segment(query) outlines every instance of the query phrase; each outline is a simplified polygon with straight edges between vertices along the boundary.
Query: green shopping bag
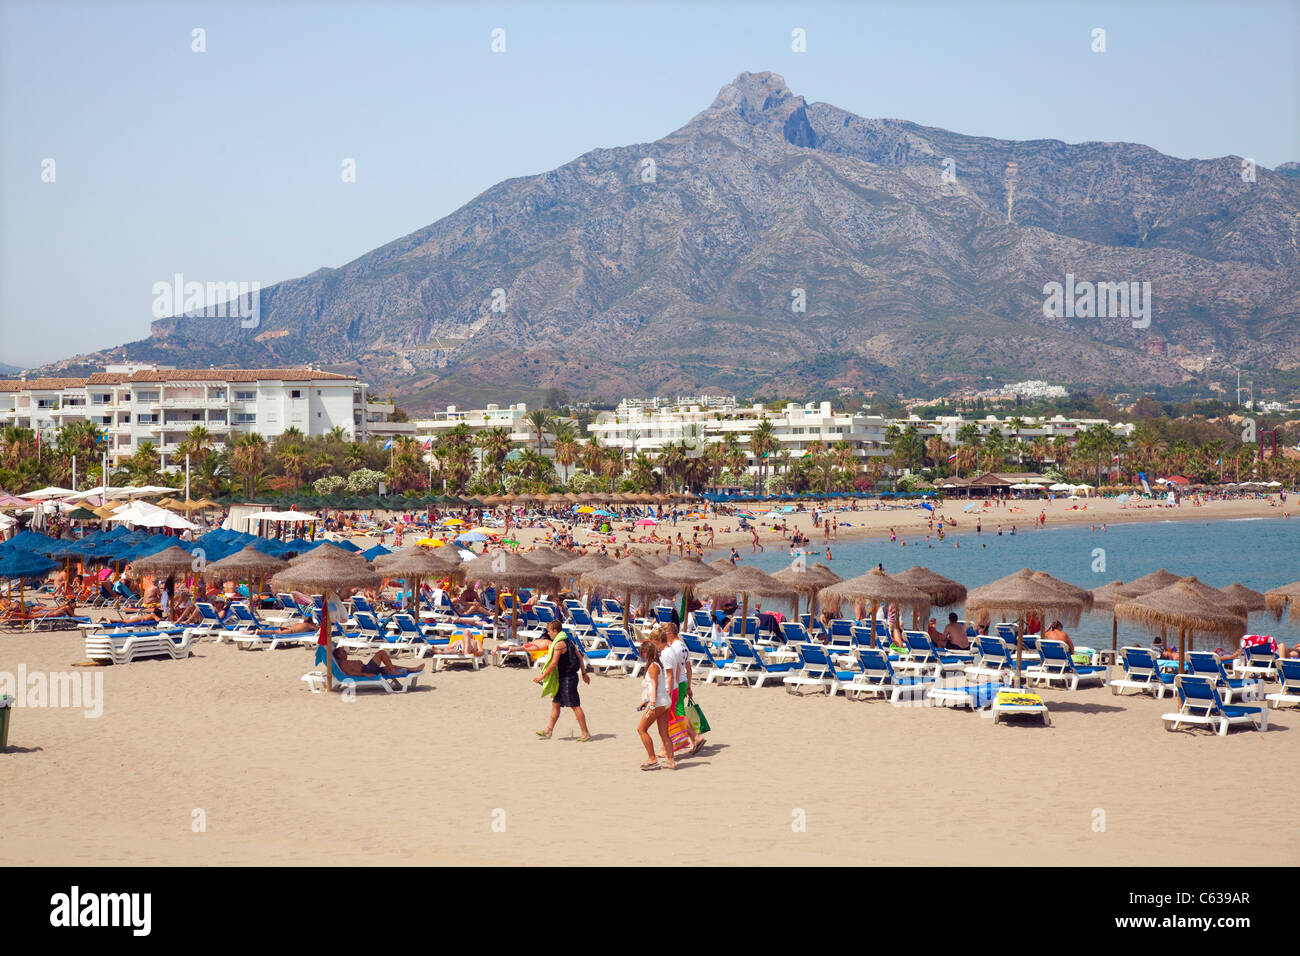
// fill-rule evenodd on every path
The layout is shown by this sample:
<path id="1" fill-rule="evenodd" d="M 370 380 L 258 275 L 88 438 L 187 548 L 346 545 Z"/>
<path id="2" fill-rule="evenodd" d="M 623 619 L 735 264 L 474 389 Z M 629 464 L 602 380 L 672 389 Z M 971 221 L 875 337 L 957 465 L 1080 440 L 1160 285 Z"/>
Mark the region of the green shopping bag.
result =
<path id="1" fill-rule="evenodd" d="M 697 734 L 710 732 L 711 728 L 704 713 L 693 698 L 688 698 L 686 706 L 686 716 L 690 721 Z"/>

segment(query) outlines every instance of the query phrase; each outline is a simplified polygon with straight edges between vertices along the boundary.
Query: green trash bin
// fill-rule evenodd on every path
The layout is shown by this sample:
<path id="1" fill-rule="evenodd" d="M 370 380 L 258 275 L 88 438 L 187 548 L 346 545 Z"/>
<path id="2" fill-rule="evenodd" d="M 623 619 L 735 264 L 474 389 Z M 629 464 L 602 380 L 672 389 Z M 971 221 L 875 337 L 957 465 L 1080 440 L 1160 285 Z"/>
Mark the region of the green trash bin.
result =
<path id="1" fill-rule="evenodd" d="M 0 695 L 0 753 L 4 753 L 7 748 L 10 717 L 13 708 L 14 698 L 8 695 Z"/>

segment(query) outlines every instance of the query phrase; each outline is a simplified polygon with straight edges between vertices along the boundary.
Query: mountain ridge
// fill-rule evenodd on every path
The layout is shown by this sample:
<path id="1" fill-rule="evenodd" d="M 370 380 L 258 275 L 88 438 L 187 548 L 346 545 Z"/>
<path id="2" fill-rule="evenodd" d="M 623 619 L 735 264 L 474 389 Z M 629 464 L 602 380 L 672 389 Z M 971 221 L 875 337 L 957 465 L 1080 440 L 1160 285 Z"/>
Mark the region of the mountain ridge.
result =
<path id="1" fill-rule="evenodd" d="M 972 384 L 1000 374 L 1074 382 L 1175 384 L 1195 378 L 1205 358 L 1299 369 L 1300 178 L 1261 168 L 1246 182 L 1239 157 L 1180 160 L 1139 144 L 1010 141 L 968 136 L 901 120 L 869 119 L 792 93 L 778 74 L 742 73 L 682 127 L 653 142 L 592 150 L 551 171 L 501 181 L 445 217 L 345 263 L 262 289 L 261 325 L 246 331 L 230 320 L 175 317 L 154 321 L 149 338 L 106 352 L 177 364 L 275 365 L 294 360 L 356 370 L 377 385 L 427 397 L 428 408 L 474 388 L 560 388 L 577 396 L 719 389 L 771 393 L 809 385 L 808 366 L 855 388 L 902 390 Z M 1069 274 L 1096 281 L 1151 280 L 1156 304 L 1151 329 L 1137 330 L 1124 318 L 1068 323 L 1043 317 L 1043 285 Z M 802 289 L 805 312 L 792 311 Z"/>

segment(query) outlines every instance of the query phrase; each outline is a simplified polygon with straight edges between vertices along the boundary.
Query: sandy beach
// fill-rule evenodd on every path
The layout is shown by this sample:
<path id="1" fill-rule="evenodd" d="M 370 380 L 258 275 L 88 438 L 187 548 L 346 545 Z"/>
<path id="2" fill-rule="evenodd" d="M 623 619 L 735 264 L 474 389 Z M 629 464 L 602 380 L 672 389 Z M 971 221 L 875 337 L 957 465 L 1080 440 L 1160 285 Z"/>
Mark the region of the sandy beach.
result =
<path id="1" fill-rule="evenodd" d="M 2 864 L 494 864 L 975 864 L 1200 865 L 1206 860 L 1206 825 L 1223 833 L 1212 849 L 1216 865 L 1288 864 L 1300 843 L 1286 826 L 1300 779 L 1293 734 L 1300 726 L 1296 712 L 1274 712 L 1268 733 L 1235 731 L 1225 740 L 1202 731 L 1165 733 L 1159 719 L 1172 702 L 1112 695 L 1105 689 L 1045 691 L 1054 726 L 1004 726 L 970 712 L 789 695 L 780 688 L 702 687 L 696 696 L 715 727 L 706 748 L 675 771 L 637 772 L 642 755 L 634 730 L 640 681 L 598 676 L 581 690 L 595 742 L 578 745 L 572 715 L 563 716 L 552 741 L 535 738 L 548 710 L 526 670 L 494 667 L 427 674 L 409 694 L 312 695 L 299 677 L 312 668 L 310 650 L 247 651 L 204 641 L 192 658 L 96 668 L 70 667 L 85 657 L 79 633 L 0 634 L 0 669 L 103 675 L 102 715 L 91 719 L 75 708 L 15 709 L 0 812 Z M 662 823 L 666 814 L 681 822 L 671 839 Z M 1243 826 L 1243 815 L 1277 825 Z"/>
<path id="2" fill-rule="evenodd" d="M 1290 495 L 1284 507 L 1275 494 L 1268 499 L 1239 499 L 1209 502 L 1199 507 L 1186 500 L 1180 507 L 1118 502 L 1111 498 L 1072 500 L 1006 502 L 1005 507 L 983 507 L 983 500 L 975 499 L 978 511 L 962 511 L 971 501 L 953 498 L 938 506 L 936 513 L 955 520 L 944 528 L 958 535 L 975 532 L 977 516 L 982 523 L 984 534 L 995 534 L 999 523 L 1008 534 L 1013 524 L 1019 533 L 1032 531 L 1040 511 L 1046 512 L 1048 528 L 1064 525 L 1110 525 L 1158 521 L 1202 521 L 1256 518 L 1281 518 L 1295 510 L 1295 501 Z M 926 536 L 928 512 L 915 505 L 897 504 L 863 511 L 859 502 L 859 510 L 835 510 L 829 513 L 839 524 L 836 541 L 862 537 L 888 537 L 891 528 L 905 541 Z M 674 540 L 679 532 L 687 544 L 692 540 L 693 529 L 708 522 L 716 533 L 711 547 L 706 533 L 699 538 L 708 551 L 725 553 L 734 546 L 742 556 L 752 552 L 752 533 L 737 530 L 738 517 L 728 515 L 714 516 L 704 519 L 680 518 L 675 524 L 667 519 L 655 529 L 659 536 Z M 798 529 L 811 539 L 810 551 L 825 546 L 824 529 L 814 526 L 811 511 L 792 512 L 774 520 L 763 516 L 771 509 L 761 506 L 753 510 L 764 548 L 788 548 L 790 541 L 772 526 L 783 519 L 791 532 Z M 646 529 L 633 529 L 630 522 L 614 521 L 618 546 L 630 541 L 633 551 L 668 554 L 667 543 L 640 541 Z M 511 526 L 523 550 L 549 535 L 549 527 Z M 579 543 L 600 543 L 602 537 L 579 531 L 574 534 Z M 353 540 L 366 548 L 378 539 L 360 535 Z M 392 546 L 391 533 L 384 543 Z"/>

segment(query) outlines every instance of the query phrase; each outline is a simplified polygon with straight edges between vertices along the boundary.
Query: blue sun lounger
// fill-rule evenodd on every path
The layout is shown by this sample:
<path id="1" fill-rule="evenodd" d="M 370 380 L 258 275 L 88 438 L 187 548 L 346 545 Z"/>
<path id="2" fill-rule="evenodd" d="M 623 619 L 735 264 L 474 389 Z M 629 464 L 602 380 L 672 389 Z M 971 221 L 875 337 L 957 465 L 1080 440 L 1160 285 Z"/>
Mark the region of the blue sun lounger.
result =
<path id="1" fill-rule="evenodd" d="M 879 695 L 889 694 L 891 703 L 899 703 L 905 696 L 911 701 L 919 700 L 935 679 L 933 675 L 898 676 L 894 671 L 887 654 L 880 648 L 859 646 L 856 651 L 859 668 L 850 681 L 840 681 L 839 686 L 847 696 L 858 701 L 864 694 Z"/>
<path id="2" fill-rule="evenodd" d="M 1074 664 L 1066 644 L 1061 641 L 1044 639 L 1037 642 L 1041 657 L 1041 663 L 1035 666 L 1025 668 L 1024 675 L 1031 682 L 1045 683 L 1049 686 L 1055 681 L 1062 681 L 1072 690 L 1077 690 L 1080 683 L 1087 682 L 1105 683 L 1107 668 L 1099 666 L 1080 666 Z"/>
<path id="3" fill-rule="evenodd" d="M 1189 651 L 1186 655 L 1186 661 L 1191 675 L 1206 678 L 1213 682 L 1215 688 L 1222 698 L 1224 703 L 1231 704 L 1235 695 L 1238 701 L 1249 695 L 1257 695 L 1259 688 L 1258 682 L 1252 679 L 1230 678 L 1216 654 L 1204 651 Z"/>
<path id="4" fill-rule="evenodd" d="M 1208 726 L 1220 736 L 1226 736 L 1229 728 L 1236 725 L 1248 725 L 1257 730 L 1266 731 L 1268 722 L 1268 709 L 1264 707 L 1226 705 L 1211 679 L 1182 673 L 1174 680 L 1181 702 L 1180 711 L 1162 716 L 1166 731 L 1175 731 L 1183 724 Z"/>
<path id="5" fill-rule="evenodd" d="M 1166 689 L 1175 694 L 1173 674 L 1165 672 L 1160 666 L 1160 661 L 1149 648 L 1136 646 L 1124 646 L 1119 653 L 1119 663 L 1124 672 L 1124 676 L 1110 681 L 1112 695 L 1121 696 L 1125 690 L 1133 689 L 1141 693 L 1152 693 L 1158 698 L 1163 698 Z"/>

